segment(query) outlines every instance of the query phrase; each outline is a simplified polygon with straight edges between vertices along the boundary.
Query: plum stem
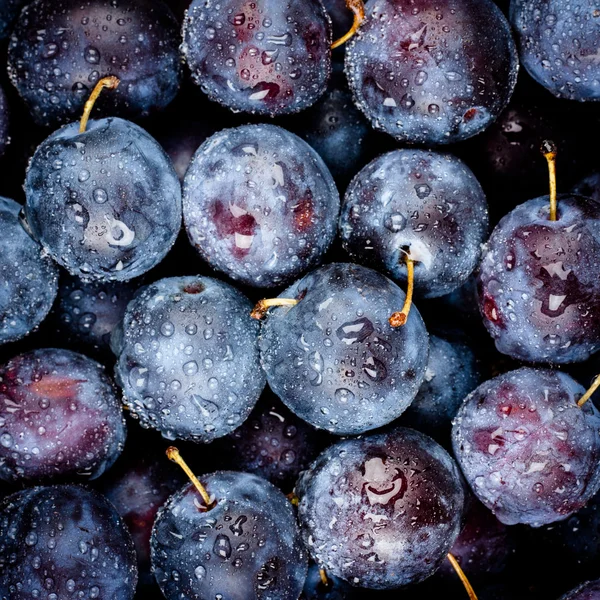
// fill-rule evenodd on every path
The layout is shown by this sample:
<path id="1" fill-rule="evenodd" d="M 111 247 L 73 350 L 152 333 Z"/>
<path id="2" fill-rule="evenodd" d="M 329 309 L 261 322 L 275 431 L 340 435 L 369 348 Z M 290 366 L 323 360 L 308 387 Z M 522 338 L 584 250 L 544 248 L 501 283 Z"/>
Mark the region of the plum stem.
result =
<path id="1" fill-rule="evenodd" d="M 298 506 L 299 502 L 299 499 L 297 495 L 293 492 L 290 493 L 286 495 L 287 498 L 293 506 Z"/>
<path id="2" fill-rule="evenodd" d="M 346 0 L 346 6 L 353 12 L 354 16 L 353 23 L 349 31 L 331 45 L 331 50 L 335 49 L 349 41 L 356 33 L 360 26 L 365 21 L 365 8 L 363 0 Z"/>
<path id="3" fill-rule="evenodd" d="M 330 586 L 330 582 L 327 576 L 327 575 L 326 571 L 324 567 L 320 567 L 319 570 L 319 574 L 321 582 L 323 586 L 328 587 Z"/>
<path id="4" fill-rule="evenodd" d="M 448 552 L 447 557 L 451 565 L 457 574 L 462 583 L 466 590 L 470 600 L 478 600 L 477 596 L 474 590 L 467 577 L 454 556 Z"/>
<path id="5" fill-rule="evenodd" d="M 274 298 L 272 299 L 264 299 L 259 301 L 251 312 L 251 316 L 253 319 L 260 320 L 266 316 L 269 308 L 273 307 L 284 306 L 292 307 L 298 304 L 299 300 L 283 298 Z"/>
<path id="6" fill-rule="evenodd" d="M 172 446 L 166 449 L 166 456 L 173 462 L 179 465 L 186 474 L 201 496 L 205 505 L 207 511 L 211 509 L 213 504 L 213 501 L 205 488 L 195 475 L 181 456 L 178 448 Z"/>
<path id="7" fill-rule="evenodd" d="M 550 221 L 557 221 L 557 189 L 556 166 L 557 147 L 554 142 L 546 140 L 542 144 L 541 150 L 548 164 L 550 187 Z"/>
<path id="8" fill-rule="evenodd" d="M 412 304 L 414 289 L 414 261 L 407 253 L 405 256 L 405 260 L 407 267 L 407 286 L 406 297 L 404 305 L 400 312 L 396 312 L 390 317 L 389 322 L 393 328 L 400 327 L 406 324 Z"/>
<path id="9" fill-rule="evenodd" d="M 79 133 L 85 133 L 91 112 L 97 100 L 103 89 L 109 89 L 113 90 L 117 88 L 120 82 L 120 80 L 115 76 L 109 76 L 99 80 L 86 103 L 85 104 L 82 118 L 80 124 Z"/>
<path id="10" fill-rule="evenodd" d="M 591 397 L 600 386 L 600 374 L 594 380 L 591 386 L 579 400 L 577 404 L 581 408 Z"/>

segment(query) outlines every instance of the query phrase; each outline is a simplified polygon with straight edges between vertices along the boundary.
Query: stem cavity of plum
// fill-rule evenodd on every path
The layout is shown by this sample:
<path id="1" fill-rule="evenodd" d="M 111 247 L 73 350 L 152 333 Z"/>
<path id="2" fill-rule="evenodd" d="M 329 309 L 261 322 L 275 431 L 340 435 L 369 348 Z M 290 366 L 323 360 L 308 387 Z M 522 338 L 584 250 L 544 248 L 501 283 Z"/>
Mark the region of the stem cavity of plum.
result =
<path id="1" fill-rule="evenodd" d="M 389 322 L 391 326 L 395 328 L 406 325 L 412 304 L 414 289 L 414 260 L 407 254 L 405 254 L 405 260 L 407 267 L 407 284 L 406 299 L 403 307 L 400 312 L 396 312 L 390 317 Z"/>
<path id="2" fill-rule="evenodd" d="M 331 48 L 332 50 L 341 46 L 351 39 L 354 36 L 365 19 L 365 8 L 363 0 L 346 0 L 347 8 L 352 11 L 354 15 L 353 23 L 349 31 L 339 39 L 332 43 Z"/>
<path id="3" fill-rule="evenodd" d="M 594 380 L 591 386 L 579 400 L 577 403 L 578 407 L 581 407 L 587 402 L 600 386 L 600 374 Z"/>
<path id="4" fill-rule="evenodd" d="M 467 577 L 454 556 L 450 553 L 448 553 L 447 557 L 451 565 L 457 574 L 462 583 L 466 590 L 470 600 L 478 600 L 477 596 L 474 590 Z"/>
<path id="5" fill-rule="evenodd" d="M 557 194 L 556 171 L 556 164 L 557 148 L 553 141 L 546 140 L 542 143 L 541 150 L 548 163 L 550 190 L 550 221 L 557 221 Z"/>
<path id="6" fill-rule="evenodd" d="M 264 299 L 259 301 L 251 312 L 251 318 L 258 320 L 262 320 L 267 314 L 269 308 L 283 306 L 292 307 L 298 304 L 299 300 L 282 298 L 276 298 L 272 299 Z"/>
<path id="7" fill-rule="evenodd" d="M 205 510 L 208 511 L 214 506 L 214 500 L 211 498 L 206 489 L 195 475 L 181 456 L 178 448 L 172 446 L 166 449 L 166 454 L 168 459 L 177 464 L 183 470 L 199 493 L 205 505 Z"/>
<path id="8" fill-rule="evenodd" d="M 79 133 L 85 133 L 91 112 L 97 100 L 103 89 L 115 90 L 120 85 L 120 80 L 115 76 L 110 76 L 100 79 L 85 104 L 82 118 L 80 124 Z"/>

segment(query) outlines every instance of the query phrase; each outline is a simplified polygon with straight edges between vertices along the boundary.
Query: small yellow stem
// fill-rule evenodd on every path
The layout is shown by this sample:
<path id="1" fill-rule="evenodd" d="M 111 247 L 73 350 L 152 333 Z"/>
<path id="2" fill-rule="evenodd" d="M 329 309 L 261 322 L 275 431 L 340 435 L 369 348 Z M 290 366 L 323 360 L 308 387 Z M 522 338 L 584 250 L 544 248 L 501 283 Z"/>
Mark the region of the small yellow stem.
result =
<path id="1" fill-rule="evenodd" d="M 469 597 L 469 600 L 478 600 L 477 596 L 467 577 L 463 571 L 459 564 L 453 555 L 449 553 L 447 557 L 453 568 L 457 574 L 465 588 Z"/>
<path id="2" fill-rule="evenodd" d="M 556 166 L 557 146 L 551 141 L 544 141 L 541 149 L 548 164 L 550 187 L 550 221 L 557 221 L 557 189 Z"/>
<path id="3" fill-rule="evenodd" d="M 396 312 L 389 318 L 390 325 L 395 328 L 400 327 L 406 324 L 412 304 L 414 289 L 414 261 L 406 254 L 405 259 L 407 267 L 407 286 L 406 297 L 404 305 L 400 312 Z"/>
<path id="4" fill-rule="evenodd" d="M 297 305 L 299 301 L 295 299 L 277 298 L 272 299 L 266 299 L 260 300 L 254 308 L 251 313 L 251 317 L 254 319 L 260 320 L 265 317 L 269 308 L 274 307 L 286 306 L 291 307 Z"/>
<path id="5" fill-rule="evenodd" d="M 321 582 L 324 586 L 329 587 L 330 584 L 326 571 L 324 567 L 320 567 L 319 570 L 319 574 L 321 581 Z"/>
<path id="6" fill-rule="evenodd" d="M 298 506 L 299 502 L 299 499 L 297 495 L 293 492 L 290 493 L 285 497 L 289 500 L 292 505 L 297 506 Z"/>
<path id="7" fill-rule="evenodd" d="M 365 19 L 365 8 L 363 0 L 346 0 L 346 5 L 354 13 L 354 19 L 350 30 L 343 36 L 334 42 L 331 46 L 332 50 L 344 44 L 352 38 L 356 33 L 358 29 Z"/>
<path id="8" fill-rule="evenodd" d="M 186 474 L 201 496 L 206 507 L 206 511 L 211 509 L 213 503 L 208 493 L 202 484 L 195 475 L 181 456 L 179 450 L 175 447 L 171 446 L 166 451 L 167 458 L 173 462 L 179 465 Z"/>
<path id="9" fill-rule="evenodd" d="M 591 397 L 600 386 L 600 375 L 598 375 L 593 382 L 591 386 L 580 399 L 577 404 L 581 408 Z"/>
<path id="10" fill-rule="evenodd" d="M 85 133 L 91 112 L 97 100 L 103 89 L 109 89 L 113 90 L 117 88 L 120 82 L 118 78 L 114 76 L 110 76 L 99 80 L 86 103 L 85 103 L 83 115 L 80 124 L 79 133 Z"/>

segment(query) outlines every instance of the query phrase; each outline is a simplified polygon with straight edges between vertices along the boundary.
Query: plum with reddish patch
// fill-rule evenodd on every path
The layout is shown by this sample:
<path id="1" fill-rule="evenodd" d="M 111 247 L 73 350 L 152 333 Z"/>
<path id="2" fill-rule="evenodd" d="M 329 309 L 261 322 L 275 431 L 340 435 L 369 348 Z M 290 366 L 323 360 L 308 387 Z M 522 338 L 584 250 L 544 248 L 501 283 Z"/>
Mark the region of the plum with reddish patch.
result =
<path id="1" fill-rule="evenodd" d="M 123 448 L 126 432 L 122 409 L 113 384 L 105 374 L 102 366 L 81 354 L 59 349 L 41 349 L 16 357 L 0 368 L 0 477 L 7 481 L 36 481 L 40 479 L 67 478 L 94 479 L 103 474 L 116 460 Z"/>
<path id="2" fill-rule="evenodd" d="M 286 2 L 275 0 L 223 0 L 217 3 L 208 3 L 203 0 L 194 0 L 187 11 L 184 22 L 182 52 L 192 74 L 193 79 L 210 98 L 234 110 L 273 116 L 302 110 L 313 104 L 325 90 L 331 69 L 331 54 L 330 47 L 332 40 L 331 22 L 320 0 L 293 0 Z"/>
<path id="3" fill-rule="evenodd" d="M 273 287 L 290 281 L 318 262 L 335 237 L 339 207 L 339 196 L 332 176 L 321 158 L 308 144 L 290 132 L 272 125 L 249 125 L 222 131 L 209 138 L 197 151 L 185 176 L 183 201 L 185 226 L 191 242 L 201 255 L 212 267 L 245 284 L 258 287 Z"/>
<path id="4" fill-rule="evenodd" d="M 567 374 L 555 371 L 525 367 L 502 375 L 482 384 L 466 398 L 453 424 L 453 448 L 466 479 L 480 501 L 491 510 L 501 522 L 510 525 L 521 523 L 537 527 L 564 519 L 584 506 L 600 488 L 600 414 L 591 401 L 579 407 L 577 402 L 586 390 Z"/>
<path id="5" fill-rule="evenodd" d="M 600 280 L 597 275 L 597 266 L 600 262 L 600 203 L 580 196 L 558 195 L 558 220 L 550 221 L 548 197 L 537 198 L 520 205 L 502 219 L 493 232 L 487 244 L 478 279 L 479 303 L 485 325 L 492 336 L 499 351 L 519 360 L 557 364 L 583 361 L 600 348 Z"/>
<path id="6" fill-rule="evenodd" d="M 357 586 L 375 589 L 390 589 L 422 581 L 433 574 L 441 565 L 460 531 L 464 499 L 464 491 L 457 466 L 445 450 L 430 438 L 412 429 L 396 428 L 385 433 L 342 441 L 327 449 L 301 477 L 296 492 L 299 497 L 299 517 L 305 542 L 313 559 L 329 573 Z"/>
<path id="7" fill-rule="evenodd" d="M 446 144 L 461 141 L 482 131 L 495 120 L 509 101 L 517 79 L 518 63 L 517 52 L 507 20 L 492 0 L 370 0 L 366 5 L 367 19 L 347 48 L 345 64 L 349 82 L 357 104 L 376 128 L 381 129 L 403 142 L 423 144 Z"/>

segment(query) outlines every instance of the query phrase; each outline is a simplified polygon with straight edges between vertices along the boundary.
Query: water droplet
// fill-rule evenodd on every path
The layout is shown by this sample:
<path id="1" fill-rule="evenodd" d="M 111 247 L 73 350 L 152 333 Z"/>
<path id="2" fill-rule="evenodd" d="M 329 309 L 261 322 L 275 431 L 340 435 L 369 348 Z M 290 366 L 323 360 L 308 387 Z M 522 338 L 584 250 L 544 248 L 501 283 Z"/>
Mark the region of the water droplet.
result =
<path id="1" fill-rule="evenodd" d="M 229 538 L 225 535 L 221 534 L 216 537 L 213 547 L 213 551 L 215 555 L 223 559 L 227 560 L 231 557 L 232 549 L 231 544 Z"/>

